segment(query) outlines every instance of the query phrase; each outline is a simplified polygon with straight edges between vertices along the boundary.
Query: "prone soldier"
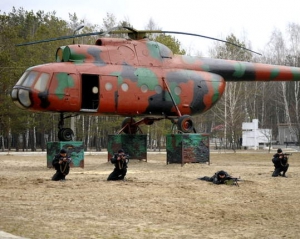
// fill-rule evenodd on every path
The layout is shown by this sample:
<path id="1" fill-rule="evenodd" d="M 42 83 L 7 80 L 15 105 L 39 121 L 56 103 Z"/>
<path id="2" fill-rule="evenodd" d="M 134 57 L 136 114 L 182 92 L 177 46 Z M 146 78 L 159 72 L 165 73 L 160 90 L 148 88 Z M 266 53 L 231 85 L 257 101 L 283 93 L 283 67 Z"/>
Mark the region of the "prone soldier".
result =
<path id="1" fill-rule="evenodd" d="M 201 178 L 198 179 L 211 182 L 215 184 L 220 184 L 237 185 L 238 187 L 238 182 L 237 184 L 238 179 L 231 176 L 226 172 L 226 171 L 222 170 L 217 172 L 211 177 L 205 176 Z"/>

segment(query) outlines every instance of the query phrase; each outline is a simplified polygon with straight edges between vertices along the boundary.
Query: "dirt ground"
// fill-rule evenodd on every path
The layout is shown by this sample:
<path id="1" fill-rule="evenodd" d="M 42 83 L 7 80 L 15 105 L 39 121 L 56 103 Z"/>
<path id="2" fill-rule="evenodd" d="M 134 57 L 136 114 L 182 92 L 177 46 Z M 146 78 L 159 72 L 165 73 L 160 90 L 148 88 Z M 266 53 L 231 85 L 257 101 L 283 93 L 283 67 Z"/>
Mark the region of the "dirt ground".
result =
<path id="1" fill-rule="evenodd" d="M 148 154 L 148 161 L 130 160 L 126 182 L 106 182 L 107 177 L 113 168 L 112 164 L 107 162 L 107 155 L 85 156 L 85 168 L 72 168 L 66 181 L 54 182 L 50 180 L 55 170 L 46 168 L 46 155 L 26 156 L 20 154 L 0 155 L 0 230 L 16 235 L 34 239 L 84 239 L 102 238 L 108 239 L 175 238 L 273 238 L 300 238 L 300 189 L 299 185 L 300 169 L 300 153 L 293 153 L 289 160 L 290 166 L 287 178 L 271 178 L 273 168 L 270 153 L 211 153 L 211 164 L 166 164 L 166 154 Z M 211 176 L 217 171 L 222 169 L 242 179 L 238 186 L 218 185 L 196 179 L 203 176 Z"/>

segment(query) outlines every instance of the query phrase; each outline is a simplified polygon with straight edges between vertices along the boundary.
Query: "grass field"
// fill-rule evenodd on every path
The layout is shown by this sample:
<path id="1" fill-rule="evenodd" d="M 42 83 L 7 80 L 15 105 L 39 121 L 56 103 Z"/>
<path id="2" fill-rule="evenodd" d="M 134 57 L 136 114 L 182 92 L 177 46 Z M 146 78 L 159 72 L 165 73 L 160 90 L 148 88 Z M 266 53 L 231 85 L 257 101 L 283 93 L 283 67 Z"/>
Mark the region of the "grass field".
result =
<path id="1" fill-rule="evenodd" d="M 65 182 L 54 182 L 50 180 L 55 171 L 47 168 L 45 155 L 25 156 L 14 154 L 0 156 L 0 230 L 20 236 L 36 239 L 51 238 L 55 239 L 92 238 L 114 239 L 167 238 L 271 238 L 300 238 L 300 189 L 299 184 L 300 170 L 300 153 L 293 153 L 289 160 L 290 168 L 287 174 L 288 178 L 271 178 L 273 167 L 271 160 L 271 153 L 211 153 L 211 164 L 166 164 L 166 154 L 148 154 L 148 161 L 130 160 L 126 182 L 107 182 L 106 178 L 113 169 L 113 165 L 107 162 L 107 156 L 85 156 L 85 168 L 72 168 Z M 217 185 L 196 179 L 203 176 L 211 176 L 217 171 L 222 169 L 241 179 L 239 186 Z"/>

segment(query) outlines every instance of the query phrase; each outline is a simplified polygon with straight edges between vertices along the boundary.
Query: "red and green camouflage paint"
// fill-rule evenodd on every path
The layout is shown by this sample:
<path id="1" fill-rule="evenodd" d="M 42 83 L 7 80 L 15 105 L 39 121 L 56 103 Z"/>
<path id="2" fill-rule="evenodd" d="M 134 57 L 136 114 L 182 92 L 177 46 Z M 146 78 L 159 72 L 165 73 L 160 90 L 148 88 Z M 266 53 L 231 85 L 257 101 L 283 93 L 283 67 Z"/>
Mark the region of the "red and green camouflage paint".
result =
<path id="1" fill-rule="evenodd" d="M 107 114 L 130 116 L 149 116 L 172 117 L 184 115 L 193 115 L 200 114 L 208 110 L 221 99 L 227 81 L 300 81 L 300 68 L 254 63 L 196 57 L 189 56 L 173 55 L 170 49 L 163 45 L 146 39 L 136 40 L 109 38 L 102 38 L 97 40 L 95 45 L 71 45 L 58 48 L 56 55 L 56 62 L 32 67 L 28 69 L 13 88 L 11 96 L 16 105 L 24 109 L 35 111 L 60 112 L 78 112 L 96 115 Z"/>
<path id="2" fill-rule="evenodd" d="M 209 134 L 167 134 L 166 137 L 167 164 L 174 163 L 181 163 L 182 165 L 186 163 L 210 163 L 209 150 Z"/>

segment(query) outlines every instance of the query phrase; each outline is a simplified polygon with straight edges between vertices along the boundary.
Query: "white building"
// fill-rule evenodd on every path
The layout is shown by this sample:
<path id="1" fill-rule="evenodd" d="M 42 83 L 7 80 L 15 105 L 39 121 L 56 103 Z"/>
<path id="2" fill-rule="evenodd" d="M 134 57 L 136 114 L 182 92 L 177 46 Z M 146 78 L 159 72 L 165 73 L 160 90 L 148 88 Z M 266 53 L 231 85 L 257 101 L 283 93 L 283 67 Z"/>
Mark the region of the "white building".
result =
<path id="1" fill-rule="evenodd" d="M 297 143 L 297 137 L 295 133 L 296 131 L 297 133 L 297 126 L 296 124 L 292 124 L 290 127 L 289 124 L 278 124 L 278 138 L 279 144 L 293 143 Z"/>
<path id="2" fill-rule="evenodd" d="M 259 148 L 259 144 L 266 144 L 271 142 L 272 134 L 272 130 L 270 129 L 259 129 L 258 126 L 258 119 L 253 119 L 252 122 L 243 122 L 242 125 L 242 131 L 243 129 L 242 136 L 242 146 L 247 147 L 254 147 L 252 148 L 257 149 Z"/>

